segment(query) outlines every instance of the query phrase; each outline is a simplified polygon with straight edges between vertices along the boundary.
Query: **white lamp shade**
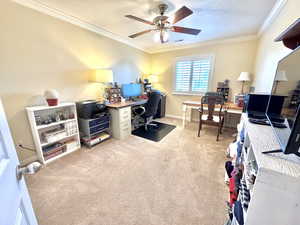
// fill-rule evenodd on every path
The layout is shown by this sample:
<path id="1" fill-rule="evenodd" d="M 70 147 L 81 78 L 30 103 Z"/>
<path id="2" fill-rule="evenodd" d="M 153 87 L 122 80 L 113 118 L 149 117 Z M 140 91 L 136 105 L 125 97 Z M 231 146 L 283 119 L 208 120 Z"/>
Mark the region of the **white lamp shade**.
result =
<path id="1" fill-rule="evenodd" d="M 286 72 L 284 71 L 279 71 L 276 73 L 275 80 L 276 81 L 288 81 L 287 77 L 286 76 Z"/>
<path id="2" fill-rule="evenodd" d="M 241 72 L 240 77 L 239 75 L 238 81 L 250 81 L 250 73 L 248 72 Z"/>
<path id="3" fill-rule="evenodd" d="M 112 70 L 108 69 L 96 69 L 91 72 L 89 79 L 90 82 L 105 83 L 112 83 L 113 81 L 113 74 Z"/>
<path id="4" fill-rule="evenodd" d="M 158 76 L 153 74 L 151 76 L 150 74 L 148 78 L 151 83 L 158 83 Z"/>

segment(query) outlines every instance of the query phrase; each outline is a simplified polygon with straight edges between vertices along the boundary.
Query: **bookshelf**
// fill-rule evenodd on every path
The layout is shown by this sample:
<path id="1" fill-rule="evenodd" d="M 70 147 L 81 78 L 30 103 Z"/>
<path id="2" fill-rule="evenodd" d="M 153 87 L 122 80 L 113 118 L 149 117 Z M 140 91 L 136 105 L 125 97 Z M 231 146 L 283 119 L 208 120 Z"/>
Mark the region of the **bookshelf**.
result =
<path id="1" fill-rule="evenodd" d="M 77 115 L 75 103 L 62 103 L 56 106 L 40 106 L 26 107 L 27 114 L 30 125 L 35 146 L 38 158 L 44 165 L 73 152 L 80 148 L 80 139 L 77 119 Z"/>
<path id="2" fill-rule="evenodd" d="M 278 141 L 270 126 L 258 125 L 249 122 L 246 114 L 242 114 L 241 124 L 244 129 L 245 140 L 243 150 L 243 157 L 244 170 L 243 179 L 245 178 L 247 187 L 250 192 L 250 200 L 248 210 L 244 210 L 244 224 L 247 225 L 268 224 L 273 225 L 294 224 L 298 224 L 300 219 L 299 212 L 299 207 L 300 201 L 299 194 L 300 158 L 295 155 L 286 155 L 282 153 L 264 154 L 262 152 L 281 148 L 280 147 Z M 247 182 L 250 171 L 255 174 L 256 178 L 254 184 Z"/>

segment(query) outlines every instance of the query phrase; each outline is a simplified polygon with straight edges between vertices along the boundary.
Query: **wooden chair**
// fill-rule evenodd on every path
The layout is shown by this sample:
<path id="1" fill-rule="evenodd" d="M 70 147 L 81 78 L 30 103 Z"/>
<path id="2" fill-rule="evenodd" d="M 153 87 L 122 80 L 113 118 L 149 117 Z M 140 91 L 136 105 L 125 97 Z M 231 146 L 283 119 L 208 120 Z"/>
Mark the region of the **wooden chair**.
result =
<path id="1" fill-rule="evenodd" d="M 210 125 L 218 126 L 218 132 L 216 141 L 220 140 L 219 139 L 219 135 L 222 134 L 222 130 L 224 123 L 225 114 L 227 113 L 227 109 L 224 105 L 224 97 L 220 95 L 216 94 L 208 93 L 206 95 L 201 98 L 201 107 L 198 109 L 199 113 L 199 120 L 198 137 L 200 137 L 200 131 L 202 128 L 202 124 L 204 123 Z M 205 111 L 207 111 L 207 115 L 204 114 Z M 207 110 L 204 108 L 207 107 Z"/>

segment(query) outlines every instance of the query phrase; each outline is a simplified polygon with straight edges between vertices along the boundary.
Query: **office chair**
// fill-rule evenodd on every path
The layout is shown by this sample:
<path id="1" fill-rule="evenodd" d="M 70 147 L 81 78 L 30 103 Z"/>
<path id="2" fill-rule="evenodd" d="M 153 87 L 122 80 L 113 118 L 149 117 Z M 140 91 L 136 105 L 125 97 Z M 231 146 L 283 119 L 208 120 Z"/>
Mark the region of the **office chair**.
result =
<path id="1" fill-rule="evenodd" d="M 149 97 L 147 102 L 145 105 L 134 109 L 134 113 L 139 116 L 141 116 L 144 120 L 143 126 L 145 127 L 145 131 L 146 129 L 147 131 L 149 126 L 154 126 L 156 127 L 157 125 L 153 123 L 152 122 L 154 118 L 157 113 L 159 103 L 161 99 L 161 93 L 157 91 L 153 91 L 149 93 Z"/>
<path id="2" fill-rule="evenodd" d="M 200 131 L 202 128 L 202 124 L 205 123 L 209 125 L 214 125 L 218 126 L 217 141 L 219 140 L 219 135 L 222 134 L 222 130 L 224 123 L 225 113 L 226 115 L 227 111 L 226 107 L 224 107 L 225 101 L 223 96 L 217 93 L 211 92 L 207 92 L 206 95 L 201 98 L 201 106 L 199 109 L 199 121 L 198 134 L 198 138 L 200 135 Z M 203 107 L 207 106 L 208 115 L 204 115 L 204 111 L 206 111 Z M 218 110 L 215 110 L 216 106 L 218 107 Z"/>

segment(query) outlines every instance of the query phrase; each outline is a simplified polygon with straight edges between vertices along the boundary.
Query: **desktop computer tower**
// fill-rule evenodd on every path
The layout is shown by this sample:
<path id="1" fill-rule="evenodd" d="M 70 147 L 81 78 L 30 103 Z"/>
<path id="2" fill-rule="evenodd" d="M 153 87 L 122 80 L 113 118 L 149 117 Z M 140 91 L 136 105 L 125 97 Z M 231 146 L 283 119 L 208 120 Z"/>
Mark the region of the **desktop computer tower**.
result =
<path id="1" fill-rule="evenodd" d="M 166 95 L 163 93 L 161 93 L 161 98 L 158 106 L 157 113 L 155 117 L 156 118 L 161 118 L 165 117 L 166 105 Z"/>

